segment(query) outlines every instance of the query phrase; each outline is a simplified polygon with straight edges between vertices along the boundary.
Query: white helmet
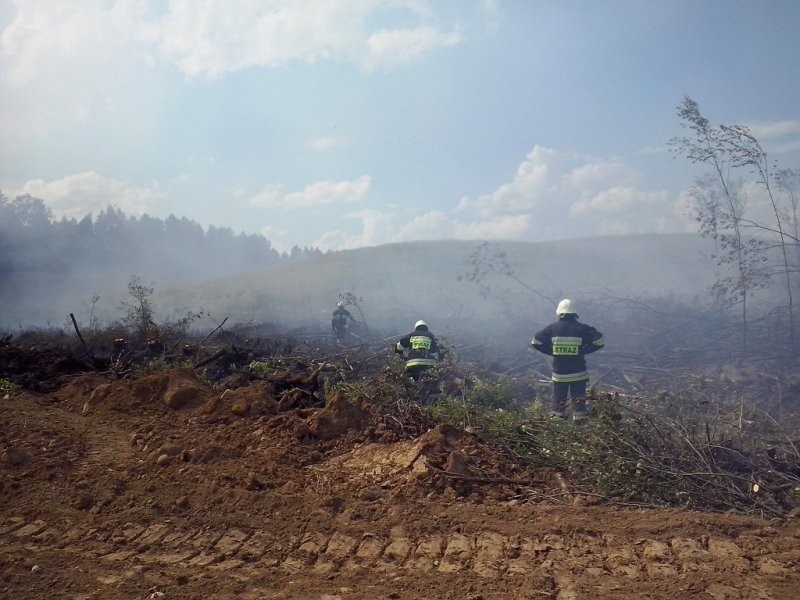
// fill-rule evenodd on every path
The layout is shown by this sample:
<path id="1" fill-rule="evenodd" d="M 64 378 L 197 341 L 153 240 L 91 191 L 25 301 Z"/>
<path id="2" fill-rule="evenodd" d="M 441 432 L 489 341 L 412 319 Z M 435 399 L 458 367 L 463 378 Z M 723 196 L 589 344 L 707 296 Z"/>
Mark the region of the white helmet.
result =
<path id="1" fill-rule="evenodd" d="M 427 323 L 423 320 L 418 320 L 415 324 L 415 329 L 420 327 L 423 326 L 427 327 Z"/>
<path id="2" fill-rule="evenodd" d="M 576 314 L 576 310 L 573 302 L 569 299 L 564 299 L 559 302 L 556 311 L 557 316 L 560 317 L 567 314 Z"/>

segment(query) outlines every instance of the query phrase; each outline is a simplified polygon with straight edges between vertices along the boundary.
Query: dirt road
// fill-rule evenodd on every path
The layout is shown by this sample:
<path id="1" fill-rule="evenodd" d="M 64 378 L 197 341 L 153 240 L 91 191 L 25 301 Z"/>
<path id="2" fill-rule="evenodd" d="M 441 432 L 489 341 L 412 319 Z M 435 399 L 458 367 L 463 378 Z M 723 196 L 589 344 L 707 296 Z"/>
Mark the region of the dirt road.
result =
<path id="1" fill-rule="evenodd" d="M 594 505 L 591 497 L 569 494 L 555 473 L 529 471 L 510 462 L 475 436 L 446 426 L 407 440 L 392 434 L 378 416 L 331 399 L 326 408 L 281 412 L 258 384 L 219 394 L 186 372 L 177 371 L 113 383 L 97 375 L 79 375 L 54 393 L 39 395 L 25 392 L 0 400 L 0 597 L 19 599 L 207 598 L 348 600 L 453 598 L 477 600 L 618 598 L 683 599 L 794 599 L 800 597 L 800 521 L 671 509 Z"/>

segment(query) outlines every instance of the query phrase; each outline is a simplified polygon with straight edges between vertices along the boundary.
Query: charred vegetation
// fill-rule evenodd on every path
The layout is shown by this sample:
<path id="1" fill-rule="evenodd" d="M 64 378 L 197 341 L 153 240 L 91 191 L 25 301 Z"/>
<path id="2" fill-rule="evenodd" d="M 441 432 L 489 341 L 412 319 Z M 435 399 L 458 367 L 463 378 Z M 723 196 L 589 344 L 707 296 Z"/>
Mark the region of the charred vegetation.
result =
<path id="1" fill-rule="evenodd" d="M 734 352 L 726 358 L 697 347 L 697 338 L 716 349 L 731 343 L 717 325 L 718 339 L 702 326 L 704 315 L 692 316 L 672 305 L 630 301 L 625 325 L 630 346 L 593 356 L 592 420 L 580 428 L 551 421 L 545 409 L 550 387 L 546 366 L 523 350 L 525 343 L 497 344 L 453 333 L 442 337 L 448 356 L 428 377 L 419 382 L 403 377 L 402 362 L 391 354 L 392 335 L 374 330 L 372 339 L 358 338 L 346 346 L 317 331 L 245 337 L 221 326 L 203 334 L 156 328 L 162 334 L 157 345 L 137 335 L 137 319 L 127 331 L 133 334 L 121 347 L 118 327 L 76 336 L 64 331 L 39 331 L 4 337 L 0 346 L 0 379 L 7 384 L 7 399 L 25 390 L 46 396 L 83 377 L 100 378 L 106 386 L 134 385 L 143 378 L 179 372 L 192 374 L 188 399 L 173 394 L 164 401 L 168 407 L 181 407 L 199 394 L 206 414 L 252 418 L 262 415 L 304 415 L 309 421 L 293 428 L 296 438 L 321 442 L 347 434 L 363 440 L 412 440 L 441 425 L 469 432 L 507 465 L 499 470 L 469 468 L 468 472 L 438 466 L 445 480 L 461 480 L 464 487 L 512 485 L 520 502 L 547 499 L 568 504 L 578 495 L 596 503 L 660 507 L 673 506 L 772 515 L 784 515 L 800 506 L 800 442 L 794 434 L 800 421 L 800 382 L 788 364 L 769 352 L 742 363 Z M 506 470 L 550 475 L 530 475 L 530 483 L 502 473 Z M 652 326 L 632 331 L 630 315 Z M 680 349 L 693 345 L 696 353 L 688 357 Z M 617 337 L 611 319 L 606 329 Z M 726 335 L 736 338 L 736 327 Z"/>

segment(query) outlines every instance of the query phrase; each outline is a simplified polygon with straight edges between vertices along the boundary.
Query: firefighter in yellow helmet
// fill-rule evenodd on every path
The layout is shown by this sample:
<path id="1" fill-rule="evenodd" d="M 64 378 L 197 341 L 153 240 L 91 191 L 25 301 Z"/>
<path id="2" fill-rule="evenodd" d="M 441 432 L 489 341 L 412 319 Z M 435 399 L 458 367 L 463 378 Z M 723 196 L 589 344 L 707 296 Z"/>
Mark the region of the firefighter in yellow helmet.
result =
<path id="1" fill-rule="evenodd" d="M 587 418 L 590 413 L 586 403 L 586 391 L 588 379 L 585 356 L 604 347 L 603 335 L 595 328 L 579 322 L 574 303 L 569 299 L 563 299 L 558 305 L 556 311 L 559 320 L 551 324 L 535 334 L 531 343 L 533 348 L 552 357 L 552 415 L 564 419 L 567 403 L 567 398 L 571 396 L 573 411 L 573 419 L 577 421 Z"/>

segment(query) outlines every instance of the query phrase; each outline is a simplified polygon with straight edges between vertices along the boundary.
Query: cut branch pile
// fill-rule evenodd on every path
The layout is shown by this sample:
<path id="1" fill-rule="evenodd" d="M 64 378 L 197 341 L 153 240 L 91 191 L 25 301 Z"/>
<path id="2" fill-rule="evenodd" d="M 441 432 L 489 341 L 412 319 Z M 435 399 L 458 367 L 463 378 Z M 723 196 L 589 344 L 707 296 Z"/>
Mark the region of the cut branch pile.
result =
<path id="1" fill-rule="evenodd" d="M 781 444 L 770 444 L 755 437 L 732 437 L 733 428 L 720 423 L 712 426 L 708 419 L 689 416 L 660 416 L 632 406 L 618 397 L 608 396 L 595 402 L 595 417 L 585 426 L 579 428 L 545 419 L 528 420 L 505 441 L 519 456 L 542 466 L 553 467 L 568 474 L 577 492 L 601 494 L 605 499 L 619 502 L 664 506 L 676 506 L 779 515 L 800 506 L 800 456 L 796 442 L 786 438 Z"/>

